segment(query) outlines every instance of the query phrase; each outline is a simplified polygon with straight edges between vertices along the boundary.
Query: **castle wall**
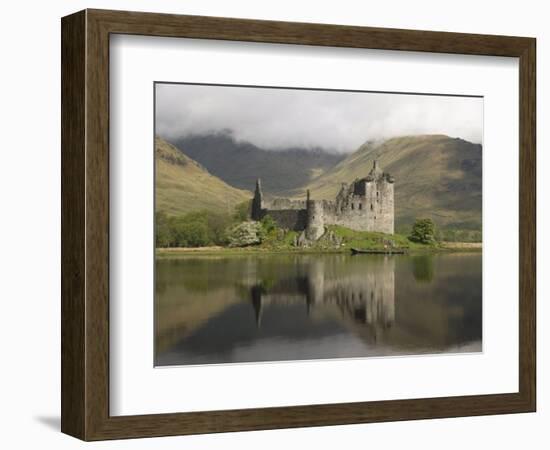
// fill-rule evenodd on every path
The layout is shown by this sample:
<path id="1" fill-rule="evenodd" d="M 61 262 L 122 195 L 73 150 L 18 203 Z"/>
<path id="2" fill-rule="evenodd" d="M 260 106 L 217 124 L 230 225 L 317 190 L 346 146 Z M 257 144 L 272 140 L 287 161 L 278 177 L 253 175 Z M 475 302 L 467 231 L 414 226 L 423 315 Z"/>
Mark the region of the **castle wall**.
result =
<path id="1" fill-rule="evenodd" d="M 367 181 L 359 182 L 348 191 L 340 194 L 336 201 L 323 201 L 323 216 L 325 225 L 337 225 L 360 231 L 373 231 L 394 234 L 394 215 L 393 184 L 383 180 L 377 181 Z"/>
<path id="2" fill-rule="evenodd" d="M 324 233 L 326 225 L 337 225 L 359 231 L 372 231 L 394 234 L 394 187 L 393 178 L 381 171 L 375 162 L 373 168 L 367 177 L 356 181 L 350 185 L 343 184 L 339 193 L 334 201 L 324 200 L 310 200 L 308 191 L 308 200 L 292 200 L 284 198 L 280 198 L 267 201 L 263 200 L 260 182 L 257 182 L 256 190 L 252 205 L 252 218 L 259 221 L 266 215 L 270 215 L 280 227 L 297 231 L 305 230 L 308 240 L 318 240 Z"/>
<path id="3" fill-rule="evenodd" d="M 394 214 L 393 183 L 389 183 L 382 181 L 365 182 L 359 189 L 364 189 L 365 195 L 357 195 L 352 191 L 346 196 L 334 201 L 323 200 L 299 201 L 284 199 L 278 199 L 264 204 L 260 214 L 254 220 L 259 220 L 268 214 L 275 220 L 280 227 L 297 231 L 306 230 L 308 239 L 315 240 L 322 236 L 326 225 L 337 225 L 360 231 L 373 231 L 394 234 Z"/>
<path id="4" fill-rule="evenodd" d="M 306 210 L 306 200 L 292 200 L 285 198 L 277 198 L 272 200 L 263 202 L 263 207 L 271 211 L 278 210 Z"/>
<path id="5" fill-rule="evenodd" d="M 284 228 L 295 231 L 300 231 L 305 229 L 307 224 L 307 211 L 304 209 L 288 209 L 286 210 L 265 210 L 265 215 L 269 215 L 277 223 L 279 227 Z"/>
<path id="6" fill-rule="evenodd" d="M 279 227 L 297 231 L 301 231 L 305 229 L 307 225 L 307 221 L 306 200 L 292 200 L 283 198 L 279 198 L 268 201 L 262 201 L 260 210 L 255 215 L 254 220 L 260 220 L 267 215 L 268 215 L 276 222 Z"/>
<path id="7" fill-rule="evenodd" d="M 369 231 L 368 223 L 369 215 L 364 205 L 363 199 L 360 197 L 352 195 L 347 198 L 345 203 L 338 203 L 328 204 L 324 216 L 326 225 L 337 225 L 360 231 Z"/>

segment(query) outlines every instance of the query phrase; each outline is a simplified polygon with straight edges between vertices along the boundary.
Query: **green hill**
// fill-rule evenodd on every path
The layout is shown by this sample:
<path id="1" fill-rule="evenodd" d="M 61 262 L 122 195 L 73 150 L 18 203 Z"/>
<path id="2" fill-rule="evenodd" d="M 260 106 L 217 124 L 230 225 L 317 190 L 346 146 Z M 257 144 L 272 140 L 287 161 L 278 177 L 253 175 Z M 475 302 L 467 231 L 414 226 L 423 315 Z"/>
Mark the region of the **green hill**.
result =
<path id="1" fill-rule="evenodd" d="M 155 141 L 156 175 L 155 193 L 156 201 L 156 211 L 161 211 L 173 215 L 177 215 L 199 210 L 205 210 L 223 212 L 232 212 L 235 205 L 251 198 L 253 193 L 230 186 L 218 178 L 212 175 L 198 163 L 182 153 L 175 147 L 164 140 L 157 137 Z"/>
<path id="2" fill-rule="evenodd" d="M 411 224 L 416 217 L 431 217 L 439 227 L 450 228 L 481 229 L 482 187 L 482 146 L 464 140 L 441 135 L 422 135 L 395 138 L 380 142 L 368 142 L 335 166 L 302 188 L 289 191 L 287 195 L 295 197 L 302 197 L 306 189 L 310 189 L 312 198 L 323 199 L 331 199 L 335 197 L 342 182 L 350 182 L 357 178 L 364 177 L 372 167 L 373 160 L 377 159 L 384 170 L 395 177 L 395 200 L 396 230 L 403 230 Z"/>

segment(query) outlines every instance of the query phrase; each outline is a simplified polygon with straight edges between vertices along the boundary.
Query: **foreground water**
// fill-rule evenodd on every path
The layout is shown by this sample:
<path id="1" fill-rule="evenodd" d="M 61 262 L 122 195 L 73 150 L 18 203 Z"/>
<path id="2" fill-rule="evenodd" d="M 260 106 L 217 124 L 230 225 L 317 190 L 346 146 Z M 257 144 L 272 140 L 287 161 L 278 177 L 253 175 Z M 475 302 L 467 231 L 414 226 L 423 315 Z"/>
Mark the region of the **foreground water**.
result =
<path id="1" fill-rule="evenodd" d="M 431 255 L 314 255 L 188 256 L 176 259 L 158 259 L 156 265 L 155 331 L 155 362 L 157 366 L 174 365 L 249 362 L 442 353 L 481 352 L 482 326 L 482 280 L 481 253 L 454 253 Z"/>

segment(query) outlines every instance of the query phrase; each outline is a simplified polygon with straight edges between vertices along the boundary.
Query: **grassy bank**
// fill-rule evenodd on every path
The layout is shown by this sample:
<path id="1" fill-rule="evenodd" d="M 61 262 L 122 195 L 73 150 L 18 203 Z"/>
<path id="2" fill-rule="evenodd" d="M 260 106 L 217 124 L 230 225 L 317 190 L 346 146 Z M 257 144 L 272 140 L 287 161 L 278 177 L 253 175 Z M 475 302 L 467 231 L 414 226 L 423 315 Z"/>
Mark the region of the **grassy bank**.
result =
<path id="1" fill-rule="evenodd" d="M 328 226 L 328 233 L 332 231 L 336 237 L 342 241 L 342 246 L 349 248 L 357 248 L 371 250 L 383 250 L 386 248 L 393 248 L 409 250 L 436 250 L 440 246 L 436 243 L 430 244 L 423 244 L 410 241 L 404 234 L 395 234 L 391 235 L 378 232 L 371 232 L 357 231 L 339 226 Z"/>
<path id="2" fill-rule="evenodd" d="M 481 242 L 467 242 L 454 239 L 441 239 L 435 225 L 431 219 L 421 218 L 416 220 L 409 233 L 388 234 L 377 232 L 359 231 L 336 225 L 330 225 L 325 228 L 325 233 L 316 241 L 308 241 L 304 233 L 281 228 L 268 214 L 260 221 L 250 221 L 247 205 L 243 203 L 244 207 L 236 208 L 232 216 L 223 215 L 200 211 L 179 217 L 172 217 L 162 214 L 156 214 L 156 234 L 157 256 L 176 256 L 184 254 L 221 254 L 280 253 L 329 253 L 348 252 L 352 249 L 379 251 L 403 250 L 409 253 L 414 252 L 481 251 Z M 454 233 L 451 238 L 457 237 Z"/>
<path id="3" fill-rule="evenodd" d="M 400 234 L 389 235 L 384 233 L 356 231 L 338 226 L 329 226 L 324 236 L 317 241 L 305 247 L 295 245 L 300 233 L 293 231 L 286 231 L 276 228 L 266 233 L 260 244 L 243 247 L 209 246 L 190 248 L 157 248 L 157 257 L 175 257 L 184 255 L 199 254 L 203 255 L 212 254 L 237 255 L 279 253 L 347 253 L 352 248 L 356 248 L 372 250 L 381 250 L 389 248 L 403 249 L 410 253 L 424 253 L 458 251 L 481 251 L 481 243 L 437 242 L 429 244 L 423 244 L 410 241 L 407 236 Z"/>

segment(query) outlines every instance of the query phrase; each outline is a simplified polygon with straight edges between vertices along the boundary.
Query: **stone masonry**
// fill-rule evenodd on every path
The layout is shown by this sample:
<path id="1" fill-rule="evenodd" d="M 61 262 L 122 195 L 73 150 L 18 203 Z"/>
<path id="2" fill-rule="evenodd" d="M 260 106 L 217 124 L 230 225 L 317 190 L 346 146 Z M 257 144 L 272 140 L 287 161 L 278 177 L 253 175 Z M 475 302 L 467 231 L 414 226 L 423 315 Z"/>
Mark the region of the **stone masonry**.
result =
<path id="1" fill-rule="evenodd" d="M 251 215 L 253 220 L 260 220 L 267 215 L 271 216 L 280 227 L 297 231 L 305 231 L 305 237 L 309 240 L 317 240 L 324 234 L 326 225 L 338 225 L 358 231 L 370 231 L 394 234 L 394 178 L 387 173 L 383 172 L 375 160 L 372 169 L 366 177 L 354 180 L 351 184 L 343 183 L 339 192 L 334 200 L 312 200 L 307 190 L 307 200 L 293 200 L 282 198 L 277 198 L 269 201 L 264 199 L 261 187 L 261 180 L 257 180 Z"/>

